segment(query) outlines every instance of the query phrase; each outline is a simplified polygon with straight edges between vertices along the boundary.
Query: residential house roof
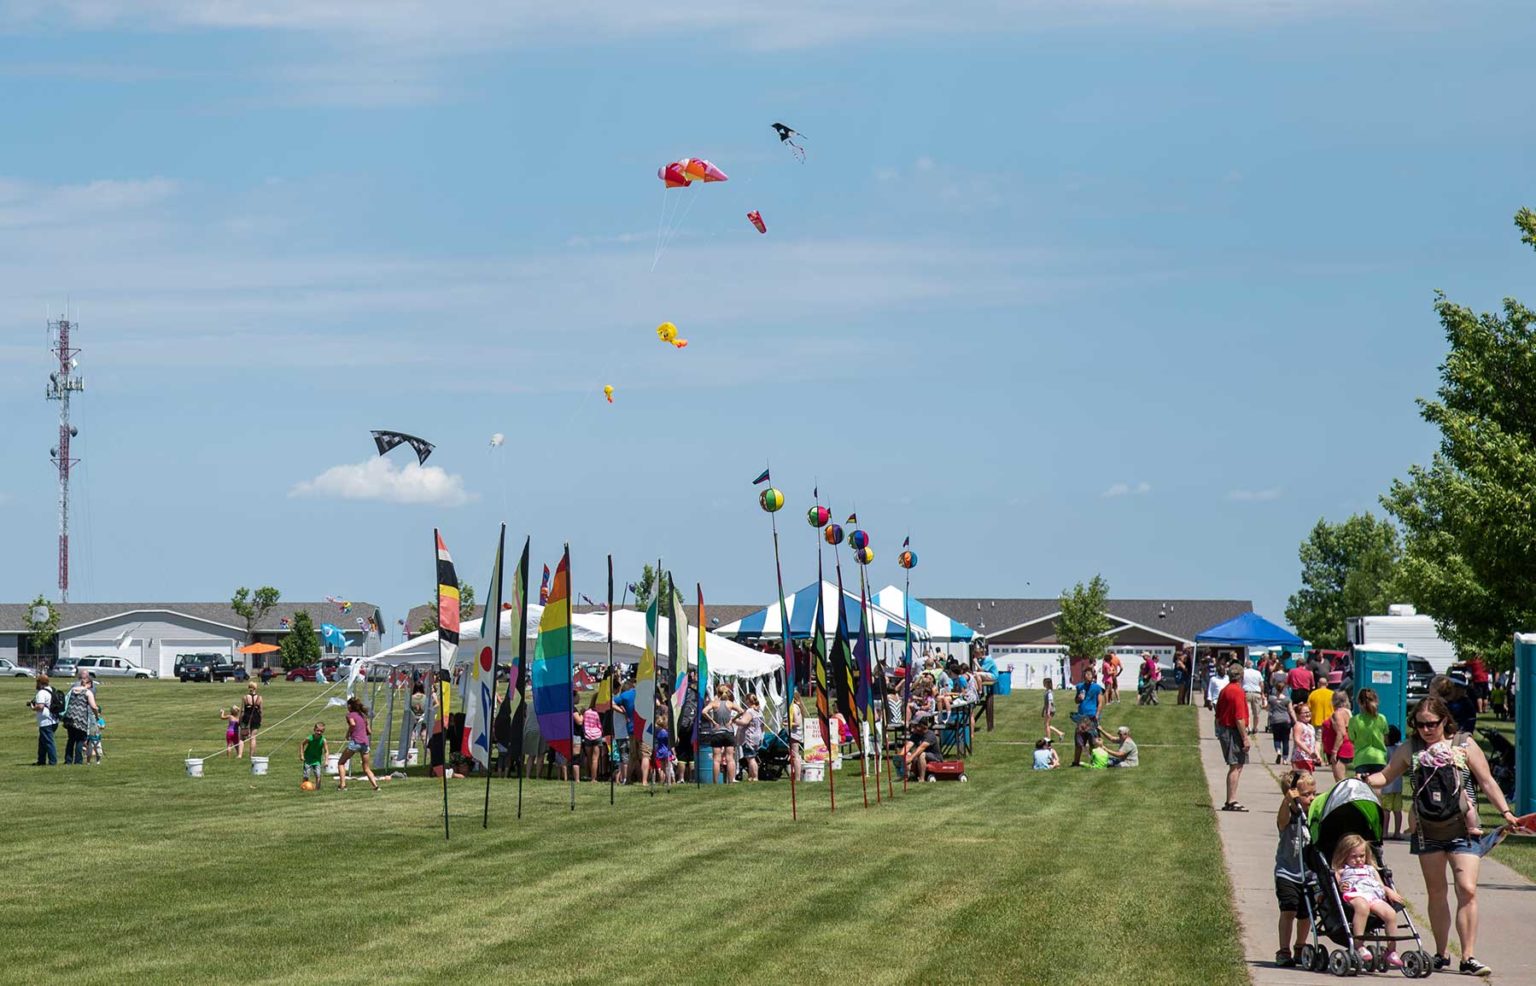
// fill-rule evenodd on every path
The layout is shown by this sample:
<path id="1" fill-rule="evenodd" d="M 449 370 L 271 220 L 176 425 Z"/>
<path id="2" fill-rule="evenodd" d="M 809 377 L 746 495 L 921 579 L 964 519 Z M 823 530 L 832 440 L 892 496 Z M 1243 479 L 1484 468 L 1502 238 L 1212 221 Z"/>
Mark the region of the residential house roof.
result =
<path id="1" fill-rule="evenodd" d="M 61 631 L 134 614 L 161 612 L 171 613 L 231 628 L 243 634 L 246 622 L 233 611 L 227 603 L 191 602 L 145 602 L 137 603 L 52 603 L 59 614 L 59 627 Z M 317 628 L 321 623 L 332 623 L 344 629 L 356 629 L 355 618 L 377 617 L 382 625 L 382 615 L 374 604 L 353 600 L 350 613 L 343 614 L 337 604 L 326 602 L 280 602 L 255 625 L 255 633 L 280 634 L 288 631 L 280 622 L 302 611 L 307 611 Z M 28 616 L 31 604 L 0 603 L 0 633 L 29 633 Z"/>

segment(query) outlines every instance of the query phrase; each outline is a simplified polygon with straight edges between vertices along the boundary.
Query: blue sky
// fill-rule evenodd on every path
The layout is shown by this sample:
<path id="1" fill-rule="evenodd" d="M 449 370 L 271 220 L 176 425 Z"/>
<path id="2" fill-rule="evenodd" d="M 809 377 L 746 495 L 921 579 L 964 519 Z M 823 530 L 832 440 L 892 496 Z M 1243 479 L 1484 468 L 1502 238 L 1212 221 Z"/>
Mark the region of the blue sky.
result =
<path id="1" fill-rule="evenodd" d="M 1271 2 L 772 3 L 648 8 L 599 0 L 564 5 L 86 0 L 0 3 L 0 342 L 0 523 L 7 535 L 0 599 L 54 593 L 56 517 L 44 312 L 76 314 L 87 392 L 78 400 L 72 600 L 224 599 L 237 584 L 275 584 L 291 599 L 342 595 L 379 602 L 391 619 L 431 593 L 430 528 L 441 525 L 467 579 L 485 582 L 496 522 L 533 537 L 535 566 L 572 541 L 577 591 L 599 597 L 605 552 L 627 578 L 656 555 L 718 602 L 764 601 L 773 594 L 769 530 L 749 482 L 768 460 L 783 490 L 786 580 L 813 578 L 812 535 L 801 519 L 814 483 L 839 516 L 856 507 L 877 551 L 873 579 L 899 581 L 893 557 L 909 531 L 922 560 L 913 587 L 920 595 L 1046 595 L 1100 572 L 1120 597 L 1246 597 L 1275 619 L 1296 582 L 1296 545 L 1315 521 L 1362 510 L 1436 443 L 1412 402 L 1433 390 L 1445 343 L 1431 309 L 1433 290 L 1486 310 L 1507 293 L 1533 297 L 1533 260 L 1509 221 L 1531 195 L 1534 24 L 1519 4 Z M 694 200 L 654 269 L 661 163 L 686 155 L 713 159 L 732 180 L 681 192 Z M 437 442 L 428 474 L 373 463 L 369 428 L 397 428 Z M 803 166 L 776 143 L 775 119 L 808 133 Z M 658 322 L 673 320 L 691 345 L 677 352 L 654 339 Z M 766 237 L 744 220 L 761 209 Z"/>

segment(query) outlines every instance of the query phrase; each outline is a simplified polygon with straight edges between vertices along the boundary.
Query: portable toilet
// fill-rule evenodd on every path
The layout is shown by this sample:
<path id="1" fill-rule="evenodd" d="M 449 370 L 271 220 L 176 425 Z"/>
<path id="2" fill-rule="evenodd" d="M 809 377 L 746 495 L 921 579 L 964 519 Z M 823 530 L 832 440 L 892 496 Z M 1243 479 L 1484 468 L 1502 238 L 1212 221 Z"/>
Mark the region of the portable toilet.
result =
<path id="1" fill-rule="evenodd" d="M 1364 644 L 1353 647 L 1354 675 L 1354 708 L 1359 710 L 1358 695 L 1361 689 L 1370 687 L 1379 695 L 1379 711 L 1392 725 L 1396 725 L 1406 739 L 1408 735 L 1407 724 L 1408 655 L 1404 644 Z"/>
<path id="2" fill-rule="evenodd" d="M 1515 637 L 1516 713 L 1516 796 L 1515 813 L 1522 816 L 1536 811 L 1536 688 L 1529 683 L 1536 682 L 1536 634 L 1518 633 Z"/>

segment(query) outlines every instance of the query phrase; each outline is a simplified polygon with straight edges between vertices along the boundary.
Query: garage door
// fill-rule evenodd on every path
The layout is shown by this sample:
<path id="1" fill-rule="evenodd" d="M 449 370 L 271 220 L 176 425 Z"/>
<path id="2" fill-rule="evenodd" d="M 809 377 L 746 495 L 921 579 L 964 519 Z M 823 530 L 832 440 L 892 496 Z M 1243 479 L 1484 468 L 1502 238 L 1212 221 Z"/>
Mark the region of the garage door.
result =
<path id="1" fill-rule="evenodd" d="M 175 678 L 175 664 L 177 656 L 181 654 L 217 654 L 227 658 L 233 658 L 233 645 L 227 641 L 219 641 L 206 638 L 190 638 L 181 640 L 171 639 L 161 639 L 158 644 L 159 654 L 160 674 L 162 678 Z"/>

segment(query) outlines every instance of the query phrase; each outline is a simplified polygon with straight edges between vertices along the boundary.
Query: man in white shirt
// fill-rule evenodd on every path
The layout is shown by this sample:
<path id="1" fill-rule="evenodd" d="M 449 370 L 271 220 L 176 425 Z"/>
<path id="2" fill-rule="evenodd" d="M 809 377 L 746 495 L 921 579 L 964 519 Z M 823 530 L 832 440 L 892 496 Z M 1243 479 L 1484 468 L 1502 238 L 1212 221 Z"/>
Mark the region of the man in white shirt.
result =
<path id="1" fill-rule="evenodd" d="M 1249 712 L 1249 734 L 1254 735 L 1258 732 L 1259 712 L 1264 705 L 1263 688 L 1264 684 L 1262 672 L 1257 669 L 1251 657 L 1244 664 L 1242 685 Z"/>
<path id="2" fill-rule="evenodd" d="M 35 711 L 39 733 L 37 759 L 34 765 L 57 765 L 57 755 L 54 735 L 59 721 L 51 712 L 53 689 L 46 674 L 39 674 L 36 678 L 37 690 L 29 706 Z"/>

